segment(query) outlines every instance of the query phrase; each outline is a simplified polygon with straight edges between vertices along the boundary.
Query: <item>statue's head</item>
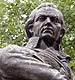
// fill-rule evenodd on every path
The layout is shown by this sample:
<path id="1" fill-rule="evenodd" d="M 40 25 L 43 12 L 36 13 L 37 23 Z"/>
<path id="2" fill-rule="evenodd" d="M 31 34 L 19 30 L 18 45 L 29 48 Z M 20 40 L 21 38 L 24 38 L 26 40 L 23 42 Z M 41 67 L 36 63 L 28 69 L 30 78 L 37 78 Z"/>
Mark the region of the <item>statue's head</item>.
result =
<path id="1" fill-rule="evenodd" d="M 57 6 L 52 3 L 50 3 L 46 2 L 48 3 L 43 3 L 40 5 L 35 9 L 34 9 L 30 15 L 30 16 L 27 22 L 26 23 L 25 27 L 26 33 L 28 38 L 30 38 L 34 36 L 35 37 L 36 36 L 40 37 L 44 39 L 47 39 L 52 40 L 59 44 L 60 44 L 62 38 L 65 32 L 65 25 L 62 13 L 60 11 L 57 7 Z"/>

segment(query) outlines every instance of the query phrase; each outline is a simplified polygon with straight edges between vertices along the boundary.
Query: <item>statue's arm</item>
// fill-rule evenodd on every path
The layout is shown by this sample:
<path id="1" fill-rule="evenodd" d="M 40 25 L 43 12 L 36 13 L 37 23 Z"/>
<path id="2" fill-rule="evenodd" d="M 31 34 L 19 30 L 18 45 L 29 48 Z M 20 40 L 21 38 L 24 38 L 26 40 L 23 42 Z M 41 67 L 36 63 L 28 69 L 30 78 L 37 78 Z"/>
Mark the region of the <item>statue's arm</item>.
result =
<path id="1" fill-rule="evenodd" d="M 1 70 L 0 74 L 5 77 L 8 75 L 8 77 L 14 78 L 12 77 L 18 78 L 16 77 L 20 78 L 34 80 L 66 80 L 64 77 L 64 75 L 61 75 L 57 70 L 49 68 L 51 67 L 49 66 L 51 65 L 45 64 L 39 61 L 34 58 L 27 56 L 24 54 L 20 52 L 20 53 L 17 51 L 16 50 L 12 51 L 14 53 L 10 53 L 12 52 L 8 50 L 10 49 L 6 50 L 5 49 L 1 51 L 0 52 L 0 70 Z"/>

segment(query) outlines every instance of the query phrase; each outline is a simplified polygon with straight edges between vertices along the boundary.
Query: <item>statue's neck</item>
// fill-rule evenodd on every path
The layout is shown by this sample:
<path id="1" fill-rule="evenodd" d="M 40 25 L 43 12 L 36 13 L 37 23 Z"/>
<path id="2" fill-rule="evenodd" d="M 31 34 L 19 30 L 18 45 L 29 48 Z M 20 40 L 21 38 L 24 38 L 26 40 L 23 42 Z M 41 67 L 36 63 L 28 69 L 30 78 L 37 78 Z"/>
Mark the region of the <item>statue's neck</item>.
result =
<path id="1" fill-rule="evenodd" d="M 45 49 L 49 47 L 53 47 L 53 41 L 50 41 L 46 39 L 47 40 L 43 39 L 40 39 L 38 43 L 38 48 L 40 48 Z"/>
<path id="2" fill-rule="evenodd" d="M 45 40 L 38 37 L 33 37 L 29 39 L 28 43 L 26 45 L 25 47 L 28 47 L 28 48 L 40 48 L 40 49 L 45 49 L 49 47 L 54 47 L 56 50 L 59 50 L 59 45 L 58 44 L 55 44 L 55 43 L 53 44 L 52 41 L 47 39 Z M 50 41 L 48 42 L 48 41 Z M 48 41 L 47 41 L 48 40 Z"/>
<path id="3" fill-rule="evenodd" d="M 55 40 L 52 38 L 47 37 L 43 37 L 42 39 L 47 47 L 53 47 L 54 45 Z"/>

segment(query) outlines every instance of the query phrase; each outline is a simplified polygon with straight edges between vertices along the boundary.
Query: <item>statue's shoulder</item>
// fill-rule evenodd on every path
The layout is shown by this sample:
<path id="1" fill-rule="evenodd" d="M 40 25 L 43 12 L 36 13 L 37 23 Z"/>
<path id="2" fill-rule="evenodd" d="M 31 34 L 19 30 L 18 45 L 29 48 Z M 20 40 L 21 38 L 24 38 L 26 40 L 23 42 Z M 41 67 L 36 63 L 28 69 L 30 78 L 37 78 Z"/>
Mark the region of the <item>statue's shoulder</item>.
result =
<path id="1" fill-rule="evenodd" d="M 11 46 L 11 44 L 7 46 L 2 49 L 10 49 L 20 47 L 20 46 L 13 44 Z"/>
<path id="2" fill-rule="evenodd" d="M 22 47 L 17 45 L 11 44 L 13 45 L 9 45 L 5 47 L 0 49 L 0 51 L 6 52 L 10 52 L 19 51 Z"/>

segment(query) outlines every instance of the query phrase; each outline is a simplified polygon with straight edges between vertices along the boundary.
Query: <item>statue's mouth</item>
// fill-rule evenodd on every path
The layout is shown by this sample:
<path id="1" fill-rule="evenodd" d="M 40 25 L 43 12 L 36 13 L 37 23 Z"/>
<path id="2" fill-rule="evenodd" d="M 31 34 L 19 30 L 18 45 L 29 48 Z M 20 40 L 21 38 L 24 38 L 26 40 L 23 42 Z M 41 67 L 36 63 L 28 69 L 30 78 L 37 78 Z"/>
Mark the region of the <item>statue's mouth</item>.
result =
<path id="1" fill-rule="evenodd" d="M 48 26 L 43 26 L 41 29 L 41 33 L 48 33 L 53 34 L 54 32 L 52 27 Z"/>

